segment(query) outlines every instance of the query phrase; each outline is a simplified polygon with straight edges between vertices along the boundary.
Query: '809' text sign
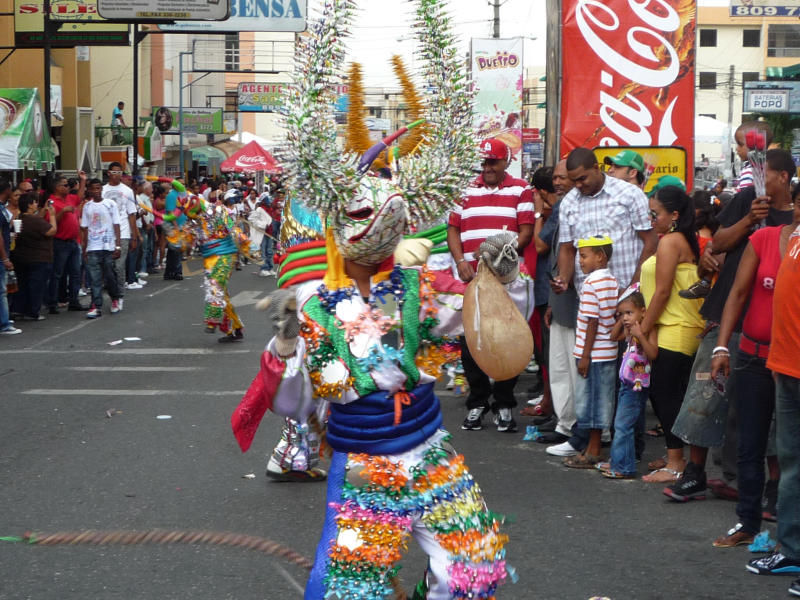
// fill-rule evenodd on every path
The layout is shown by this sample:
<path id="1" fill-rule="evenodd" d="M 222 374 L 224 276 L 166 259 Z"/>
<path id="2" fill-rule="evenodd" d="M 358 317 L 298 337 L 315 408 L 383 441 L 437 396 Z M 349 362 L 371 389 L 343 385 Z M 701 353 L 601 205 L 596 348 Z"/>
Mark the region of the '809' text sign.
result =
<path id="1" fill-rule="evenodd" d="M 688 162 L 693 163 L 695 4 L 694 0 L 562 0 L 562 25 L 561 156 L 577 147 L 614 146 L 681 146 L 686 149 Z"/>

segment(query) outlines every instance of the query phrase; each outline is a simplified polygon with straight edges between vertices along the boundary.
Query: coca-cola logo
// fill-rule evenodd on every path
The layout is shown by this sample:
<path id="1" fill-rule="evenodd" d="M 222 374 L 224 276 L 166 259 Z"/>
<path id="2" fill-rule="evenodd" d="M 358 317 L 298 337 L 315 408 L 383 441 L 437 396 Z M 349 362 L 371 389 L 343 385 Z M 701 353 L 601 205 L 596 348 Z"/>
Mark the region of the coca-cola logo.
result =
<path id="1" fill-rule="evenodd" d="M 242 167 L 261 166 L 266 166 L 267 162 L 264 156 L 242 156 L 237 158 L 235 162 L 236 166 Z"/>
<path id="2" fill-rule="evenodd" d="M 638 84 L 634 87 L 665 88 L 676 82 L 680 71 L 681 62 L 675 47 L 665 35 L 675 33 L 681 25 L 680 16 L 667 0 L 627 0 L 629 11 L 641 21 L 632 26 L 628 16 L 624 35 L 625 45 L 619 44 L 622 37 L 617 31 L 622 23 L 612 6 L 599 0 L 578 0 L 575 9 L 575 21 L 582 36 L 589 47 L 608 68 L 599 70 L 599 112 L 602 122 L 615 137 L 602 137 L 600 145 L 671 145 L 678 139 L 671 122 L 678 96 L 673 97 L 661 116 L 655 143 L 650 129 L 655 123 L 650 107 L 635 95 L 627 91 L 621 98 L 618 91 L 627 83 Z"/>

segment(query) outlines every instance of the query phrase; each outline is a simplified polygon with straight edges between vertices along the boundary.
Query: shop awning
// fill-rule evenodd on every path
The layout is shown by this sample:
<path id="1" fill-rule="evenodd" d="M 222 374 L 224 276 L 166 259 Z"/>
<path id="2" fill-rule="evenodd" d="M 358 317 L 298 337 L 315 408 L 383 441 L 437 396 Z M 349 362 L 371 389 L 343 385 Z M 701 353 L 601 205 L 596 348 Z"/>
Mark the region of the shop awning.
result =
<path id="1" fill-rule="evenodd" d="M 217 159 L 221 162 L 227 159 L 229 157 L 221 149 L 207 145 L 191 149 L 192 157 L 192 161 L 197 161 L 199 166 L 208 166 L 209 162 L 209 159 Z"/>
<path id="2" fill-rule="evenodd" d="M 233 155 L 246 145 L 243 143 L 232 140 L 226 140 L 212 144 L 212 147 L 216 148 L 224 152 L 227 158 Z"/>
<path id="3" fill-rule="evenodd" d="M 797 78 L 800 74 L 800 63 L 784 67 L 766 67 L 766 75 L 768 78 L 787 79 Z"/>
<path id="4" fill-rule="evenodd" d="M 54 145 L 44 121 L 44 117 L 36 88 L 0 88 L 0 169 L 9 170 L 27 169 L 48 171 L 54 169 L 55 157 Z"/>

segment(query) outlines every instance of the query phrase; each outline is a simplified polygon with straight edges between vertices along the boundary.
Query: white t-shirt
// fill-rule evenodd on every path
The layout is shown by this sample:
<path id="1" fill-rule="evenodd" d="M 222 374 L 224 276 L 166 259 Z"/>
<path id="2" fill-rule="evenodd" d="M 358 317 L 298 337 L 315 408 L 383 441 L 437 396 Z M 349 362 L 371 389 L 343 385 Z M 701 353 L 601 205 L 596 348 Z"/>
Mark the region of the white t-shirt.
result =
<path id="1" fill-rule="evenodd" d="M 137 213 L 137 206 L 134 194 L 132 189 L 121 183 L 115 186 L 108 184 L 104 185 L 102 190 L 103 198 L 107 198 L 112 200 L 117 204 L 119 215 L 120 235 L 121 239 L 130 239 L 131 235 L 128 215 Z"/>
<path id="2" fill-rule="evenodd" d="M 87 251 L 95 251 L 102 250 L 115 251 L 116 239 L 114 226 L 120 223 L 119 213 L 116 203 L 105 197 L 101 202 L 89 201 L 84 204 L 80 224 L 82 228 L 87 228 Z"/>

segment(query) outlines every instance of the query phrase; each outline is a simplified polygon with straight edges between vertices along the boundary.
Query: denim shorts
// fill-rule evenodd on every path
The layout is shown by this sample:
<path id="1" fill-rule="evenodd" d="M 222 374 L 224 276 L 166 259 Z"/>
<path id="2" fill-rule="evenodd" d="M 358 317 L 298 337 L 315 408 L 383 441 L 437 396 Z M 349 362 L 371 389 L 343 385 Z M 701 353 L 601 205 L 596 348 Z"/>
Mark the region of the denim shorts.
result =
<path id="1" fill-rule="evenodd" d="M 609 429 L 612 423 L 617 377 L 617 361 L 591 362 L 587 379 L 579 375 L 575 384 L 575 405 L 578 429 Z"/>
<path id="2" fill-rule="evenodd" d="M 671 432 L 686 443 L 705 448 L 718 447 L 723 445 L 725 437 L 730 393 L 735 387 L 736 359 L 740 334 L 733 332 L 729 341 L 730 355 L 730 375 L 725 386 L 725 393 L 720 393 L 710 377 L 712 352 L 718 341 L 719 327 L 716 327 L 706 334 L 698 348 L 692 368 L 688 387 L 679 413 Z"/>

